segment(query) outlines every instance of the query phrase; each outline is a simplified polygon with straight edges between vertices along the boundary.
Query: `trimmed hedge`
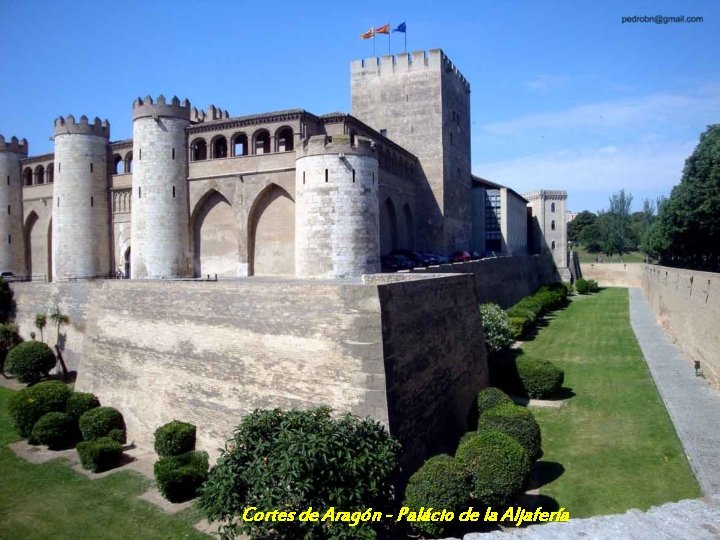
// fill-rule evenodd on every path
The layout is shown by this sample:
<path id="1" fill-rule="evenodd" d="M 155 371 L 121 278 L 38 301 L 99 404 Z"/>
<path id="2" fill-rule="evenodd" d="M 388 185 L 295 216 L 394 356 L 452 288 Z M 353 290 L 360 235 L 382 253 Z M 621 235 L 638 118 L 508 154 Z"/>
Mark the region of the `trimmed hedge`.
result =
<path id="1" fill-rule="evenodd" d="M 82 466 L 87 470 L 94 472 L 101 472 L 113 468 L 119 464 L 123 451 L 120 443 L 108 437 L 101 437 L 95 439 L 78 443 L 76 448 L 80 458 Z"/>
<path id="2" fill-rule="evenodd" d="M 588 280 L 588 291 L 591 293 L 595 293 L 599 291 L 599 286 L 597 281 L 595 280 Z"/>
<path id="3" fill-rule="evenodd" d="M 463 437 L 456 452 L 456 459 L 469 478 L 472 496 L 484 506 L 507 506 L 518 494 L 522 493 L 531 471 L 531 463 L 525 450 L 514 438 L 497 430 L 481 432 L 470 432 Z"/>
<path id="4" fill-rule="evenodd" d="M 583 295 L 588 294 L 589 290 L 589 286 L 588 281 L 582 278 L 579 278 L 575 283 L 575 287 L 578 294 L 582 294 Z"/>
<path id="5" fill-rule="evenodd" d="M 58 450 L 73 447 L 79 436 L 76 421 L 66 413 L 60 412 L 51 412 L 44 415 L 37 421 L 32 429 L 31 435 L 28 442 L 31 444 L 44 444 L 48 446 L 50 450 Z"/>
<path id="6" fill-rule="evenodd" d="M 417 512 L 423 507 L 430 507 L 444 509 L 458 513 L 467 508 L 469 487 L 465 475 L 465 471 L 458 461 L 446 454 L 430 457 L 410 478 L 405 490 L 405 500 L 403 505 Z M 412 523 L 413 528 L 427 536 L 434 537 L 445 536 L 451 523 L 429 521 Z"/>
<path id="7" fill-rule="evenodd" d="M 160 457 L 171 456 L 178 456 L 194 450 L 196 439 L 196 427 L 188 423 L 177 421 L 173 421 L 162 426 L 155 431 L 155 439 L 154 446 L 155 450 Z"/>
<path id="8" fill-rule="evenodd" d="M 19 391 L 11 395 L 9 403 L 9 412 L 14 425 L 21 437 L 27 438 L 31 435 L 34 424 L 44 415 L 51 412 L 61 412 L 65 411 L 66 404 L 73 391 L 60 381 L 45 381 Z"/>
<path id="9" fill-rule="evenodd" d="M 16 377 L 20 382 L 30 384 L 40 381 L 56 364 L 56 358 L 54 353 L 48 345 L 42 342 L 34 341 L 27 341 L 17 345 L 10 350 L 7 356 L 4 369 L 8 373 Z"/>
<path id="10" fill-rule="evenodd" d="M 111 437 L 120 443 L 125 443 L 125 424 L 122 415 L 117 409 L 110 407 L 97 407 L 86 412 L 79 418 L 79 427 L 83 437 L 87 441 L 104 437 Z"/>
<path id="11" fill-rule="evenodd" d="M 192 451 L 179 455 L 171 455 L 160 458 L 154 465 L 154 475 L 159 489 L 165 498 L 172 502 L 182 502 L 193 498 L 198 494 L 198 490 L 207 479 L 209 466 L 208 456 L 207 452 L 196 452 Z"/>
<path id="12" fill-rule="evenodd" d="M 502 404 L 512 404 L 513 402 L 511 398 L 504 392 L 500 389 L 495 387 L 487 387 L 479 392 L 476 399 L 477 413 L 478 418 L 483 415 L 484 412 Z"/>
<path id="13" fill-rule="evenodd" d="M 530 326 L 530 322 L 526 317 L 510 316 L 509 319 L 510 323 L 510 327 L 513 338 L 516 340 L 522 336 Z"/>
<path id="14" fill-rule="evenodd" d="M 537 460 L 541 454 L 541 434 L 539 425 L 532 414 L 527 408 L 511 404 L 502 404 L 484 412 L 478 421 L 478 432 L 483 432 L 497 430 L 514 438 L 525 450 L 531 461 Z"/>
<path id="15" fill-rule="evenodd" d="M 519 378 L 521 382 L 524 393 L 530 398 L 541 399 L 551 397 L 559 392 L 564 381 L 564 371 L 556 366 L 551 362 L 546 360 L 530 358 L 521 356 L 515 362 Z"/>
<path id="16" fill-rule="evenodd" d="M 93 393 L 74 392 L 67 401 L 65 412 L 77 421 L 78 421 L 83 414 L 91 409 L 99 407 L 100 405 L 99 399 Z"/>

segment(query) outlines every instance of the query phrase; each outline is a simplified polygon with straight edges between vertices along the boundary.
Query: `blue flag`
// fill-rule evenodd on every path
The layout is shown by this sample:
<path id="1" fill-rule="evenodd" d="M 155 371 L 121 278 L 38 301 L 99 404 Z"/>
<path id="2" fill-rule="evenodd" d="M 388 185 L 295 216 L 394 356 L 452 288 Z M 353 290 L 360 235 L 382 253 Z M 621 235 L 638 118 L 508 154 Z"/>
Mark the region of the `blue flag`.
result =
<path id="1" fill-rule="evenodd" d="M 404 23 L 399 24 L 396 28 L 392 30 L 393 34 L 395 32 L 406 33 L 406 22 L 402 22 Z"/>

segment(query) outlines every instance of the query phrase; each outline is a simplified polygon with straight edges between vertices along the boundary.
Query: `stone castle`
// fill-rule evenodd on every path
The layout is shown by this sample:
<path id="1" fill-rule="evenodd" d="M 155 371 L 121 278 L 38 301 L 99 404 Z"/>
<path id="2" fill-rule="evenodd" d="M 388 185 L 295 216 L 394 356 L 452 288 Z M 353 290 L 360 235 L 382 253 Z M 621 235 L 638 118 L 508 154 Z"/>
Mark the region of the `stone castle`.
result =
<path id="1" fill-rule="evenodd" d="M 351 65 L 352 114 L 334 113 L 319 116 L 300 109 L 234 117 L 213 105 L 203 112 L 176 98 L 137 98 L 133 104 L 133 139 L 111 142 L 109 121 L 69 116 L 55 120 L 53 154 L 29 156 L 26 140 L 0 138 L 0 206 L 8 209 L 0 213 L 0 269 L 38 281 L 63 281 L 115 275 L 136 278 L 234 277 L 268 275 L 307 278 L 337 278 L 380 272 L 380 256 L 398 248 L 444 252 L 465 249 L 509 255 L 550 252 L 563 276 L 567 265 L 565 229 L 565 191 L 540 191 L 523 198 L 513 190 L 472 175 L 470 152 L 470 85 L 441 49 L 355 61 Z"/>

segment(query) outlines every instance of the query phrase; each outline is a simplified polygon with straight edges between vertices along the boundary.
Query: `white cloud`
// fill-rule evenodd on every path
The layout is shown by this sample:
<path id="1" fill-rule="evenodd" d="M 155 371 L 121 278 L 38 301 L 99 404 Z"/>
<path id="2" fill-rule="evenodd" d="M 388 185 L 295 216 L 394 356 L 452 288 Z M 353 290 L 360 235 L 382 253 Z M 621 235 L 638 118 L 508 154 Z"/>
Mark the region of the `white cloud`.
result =
<path id="1" fill-rule="evenodd" d="M 569 81 L 569 77 L 560 75 L 561 76 L 554 76 L 541 74 L 526 83 L 526 87 L 530 90 L 543 91 L 556 89 L 562 87 Z"/>

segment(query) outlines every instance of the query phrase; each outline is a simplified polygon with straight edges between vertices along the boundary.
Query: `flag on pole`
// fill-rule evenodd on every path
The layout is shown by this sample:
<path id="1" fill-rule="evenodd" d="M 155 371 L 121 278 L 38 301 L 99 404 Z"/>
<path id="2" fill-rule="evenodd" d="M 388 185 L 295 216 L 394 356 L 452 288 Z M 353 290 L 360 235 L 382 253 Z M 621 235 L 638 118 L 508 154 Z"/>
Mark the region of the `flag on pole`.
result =
<path id="1" fill-rule="evenodd" d="M 390 24 L 386 24 L 375 28 L 375 33 L 378 34 L 385 34 L 389 35 L 390 33 Z"/>
<path id="2" fill-rule="evenodd" d="M 404 23 L 399 24 L 396 28 L 391 31 L 394 32 L 406 33 L 406 22 L 402 22 Z"/>
<path id="3" fill-rule="evenodd" d="M 374 38 L 375 34 L 375 30 L 372 26 L 368 31 L 360 35 L 360 39 L 367 39 Z"/>

